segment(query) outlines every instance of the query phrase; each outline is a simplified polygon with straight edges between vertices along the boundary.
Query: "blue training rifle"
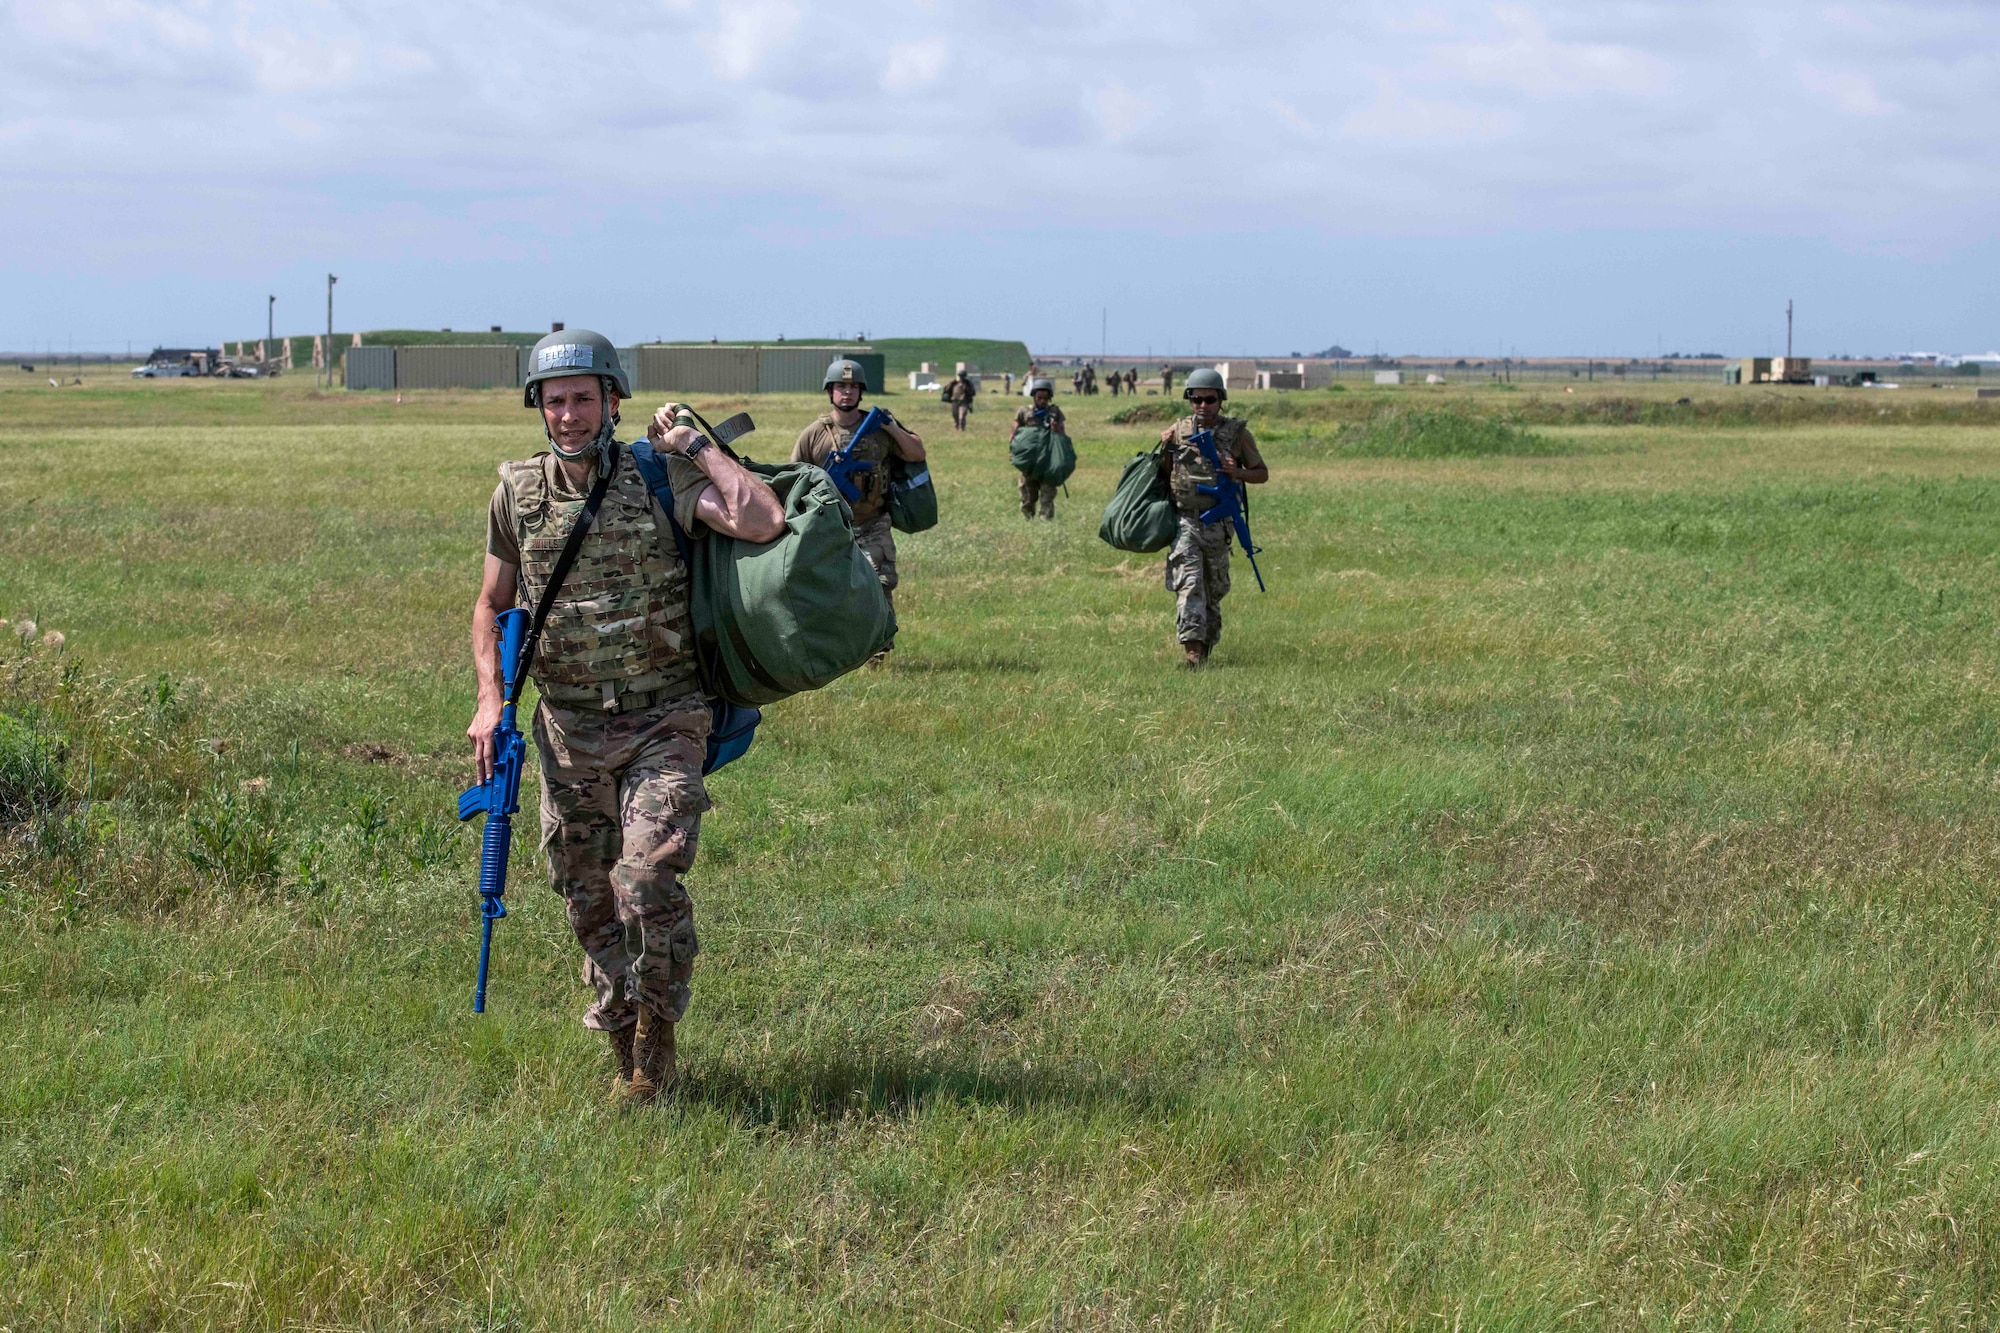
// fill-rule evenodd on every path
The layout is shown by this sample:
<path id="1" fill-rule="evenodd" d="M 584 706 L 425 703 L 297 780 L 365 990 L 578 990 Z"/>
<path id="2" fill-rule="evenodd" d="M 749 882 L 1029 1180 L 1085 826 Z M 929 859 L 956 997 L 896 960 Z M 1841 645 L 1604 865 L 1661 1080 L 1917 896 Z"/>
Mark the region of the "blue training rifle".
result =
<path id="1" fill-rule="evenodd" d="M 1229 520 L 1252 567 L 1260 592 L 1266 590 L 1255 558 L 1260 549 L 1252 542 L 1247 515 L 1247 492 L 1244 484 L 1228 477 L 1224 472 L 1212 430 L 1199 430 L 1189 437 L 1215 472 L 1214 485 L 1196 484 L 1197 493 L 1215 498 L 1216 503 L 1199 516 L 1204 524 L 1213 523 L 1225 518 Z"/>
<path id="2" fill-rule="evenodd" d="M 482 936 L 473 1011 L 483 1014 L 494 922 L 508 915 L 503 901 L 512 838 L 511 817 L 516 812 L 526 746 L 516 720 L 517 679 L 526 666 L 520 659 L 530 617 L 525 609 L 511 608 L 497 616 L 504 695 L 503 713 L 492 734 L 492 769 L 490 778 L 465 790 L 459 799 L 458 818 L 465 822 L 481 811 L 486 813 L 478 885 L 483 919 Z"/>
<path id="3" fill-rule="evenodd" d="M 891 420 L 890 414 L 879 407 L 873 407 L 863 418 L 846 444 L 830 455 L 824 469 L 834 481 L 841 494 L 851 503 L 857 503 L 861 496 L 860 487 L 852 479 L 854 473 L 872 471 L 875 466 L 874 460 L 857 460 L 852 457 L 852 451 L 859 442 Z"/>

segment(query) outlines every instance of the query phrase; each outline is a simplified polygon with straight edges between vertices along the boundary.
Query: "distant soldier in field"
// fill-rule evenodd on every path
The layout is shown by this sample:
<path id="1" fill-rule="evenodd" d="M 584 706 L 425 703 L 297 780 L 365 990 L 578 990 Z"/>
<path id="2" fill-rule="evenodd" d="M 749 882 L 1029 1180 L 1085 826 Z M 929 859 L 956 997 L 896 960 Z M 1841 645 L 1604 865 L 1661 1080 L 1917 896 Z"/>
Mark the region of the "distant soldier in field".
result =
<path id="1" fill-rule="evenodd" d="M 1129 366 L 1124 375 L 1125 389 L 1127 396 L 1136 396 L 1138 380 L 1136 368 Z"/>
<path id="2" fill-rule="evenodd" d="M 1056 432 L 1067 434 L 1063 410 L 1053 404 L 1054 382 L 1048 379 L 1035 379 L 1030 382 L 1031 404 L 1018 409 L 1014 418 L 1014 427 L 1017 431 L 1025 427 L 1046 427 Z M 1051 521 L 1055 516 L 1054 508 L 1058 485 L 1019 470 L 1019 494 L 1023 518 L 1033 519 L 1039 506 L 1040 516 Z"/>
<path id="3" fill-rule="evenodd" d="M 1119 396 L 1123 384 L 1122 375 L 1114 370 L 1107 378 L 1111 396 Z"/>
<path id="4" fill-rule="evenodd" d="M 689 575 L 660 507 L 615 431 L 630 386 L 610 341 L 584 329 L 545 336 L 533 350 L 524 403 L 540 411 L 550 451 L 503 465 L 489 507 L 484 575 L 471 622 L 478 705 L 468 730 L 482 782 L 493 770 L 492 736 L 504 704 L 495 619 L 518 603 L 532 609 L 551 596 L 542 639 L 527 669 L 541 695 L 531 724 L 542 772 L 541 826 L 552 882 L 586 955 L 582 974 L 596 995 L 583 1024 L 608 1034 L 618 1067 L 616 1088 L 628 1101 L 648 1102 L 675 1081 L 675 1026 L 686 1013 L 697 942 L 688 892 L 680 880 L 695 860 L 701 815 L 710 808 L 701 773 L 711 716 L 697 680 L 689 616 Z M 712 531 L 757 542 L 784 531 L 783 508 L 770 487 L 689 427 L 674 425 L 677 407 L 670 402 L 656 413 L 646 429 L 672 481 L 675 518 L 692 537 Z M 600 477 L 608 487 L 562 584 L 549 595 L 552 572 Z"/>
<path id="5" fill-rule="evenodd" d="M 1176 635 L 1189 669 L 1202 667 L 1219 639 L 1223 620 L 1218 606 L 1230 589 L 1231 526 L 1226 520 L 1204 525 L 1199 516 L 1215 502 L 1199 493 L 1197 486 L 1215 484 L 1215 471 L 1191 439 L 1198 431 L 1211 430 L 1224 475 L 1234 480 L 1258 485 L 1270 475 L 1244 419 L 1220 415 L 1227 393 L 1220 373 L 1203 367 L 1188 374 L 1183 394 L 1193 411 L 1161 434 L 1160 467 L 1167 479 L 1178 518 L 1178 532 L 1166 559 L 1166 585 L 1177 598 Z"/>
<path id="6" fill-rule="evenodd" d="M 922 462 L 926 456 L 921 436 L 893 420 L 854 445 L 853 457 L 876 463 L 875 467 L 852 475 L 862 495 L 851 505 L 856 540 L 890 599 L 899 582 L 889 508 L 889 459 L 892 453 L 908 462 Z M 832 454 L 846 446 L 865 415 L 860 405 L 866 389 L 865 371 L 856 361 L 843 358 L 831 362 L 822 381 L 832 409 L 805 427 L 796 439 L 791 461 L 823 466 Z"/>
<path id="7" fill-rule="evenodd" d="M 1162 365 L 1161 372 L 1162 396 L 1172 396 L 1174 373 L 1170 365 Z"/>
<path id="8" fill-rule="evenodd" d="M 946 401 L 951 405 L 955 429 L 962 432 L 967 429 L 968 421 L 978 390 L 965 369 L 961 367 L 945 391 Z"/>
<path id="9" fill-rule="evenodd" d="M 1098 391 L 1097 374 L 1094 366 L 1087 364 L 1083 368 L 1083 392 L 1087 395 L 1095 395 Z"/>

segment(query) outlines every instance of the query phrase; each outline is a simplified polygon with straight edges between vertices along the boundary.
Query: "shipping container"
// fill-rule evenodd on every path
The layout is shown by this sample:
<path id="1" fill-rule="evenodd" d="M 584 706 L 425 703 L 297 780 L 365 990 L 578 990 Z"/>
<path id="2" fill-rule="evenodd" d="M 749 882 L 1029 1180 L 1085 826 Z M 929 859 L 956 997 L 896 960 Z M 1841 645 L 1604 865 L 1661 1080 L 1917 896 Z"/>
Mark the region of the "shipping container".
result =
<path id="1" fill-rule="evenodd" d="M 519 386 L 521 380 L 519 352 L 515 347 L 503 345 L 446 346 L 407 346 L 396 349 L 396 387 L 403 389 L 487 388 Z"/>
<path id="2" fill-rule="evenodd" d="M 818 393 L 822 388 L 826 370 L 832 361 L 847 353 L 845 348 L 802 345 L 787 346 L 764 346 L 759 349 L 758 388 L 760 392 Z"/>
<path id="3" fill-rule="evenodd" d="M 643 392 L 745 394 L 758 392 L 758 348 L 714 345 L 710 346 L 646 346 L 638 349 L 638 387 Z"/>
<path id="4" fill-rule="evenodd" d="M 348 348 L 343 359 L 345 370 L 345 384 L 348 389 L 391 390 L 396 389 L 396 347 L 361 346 Z"/>

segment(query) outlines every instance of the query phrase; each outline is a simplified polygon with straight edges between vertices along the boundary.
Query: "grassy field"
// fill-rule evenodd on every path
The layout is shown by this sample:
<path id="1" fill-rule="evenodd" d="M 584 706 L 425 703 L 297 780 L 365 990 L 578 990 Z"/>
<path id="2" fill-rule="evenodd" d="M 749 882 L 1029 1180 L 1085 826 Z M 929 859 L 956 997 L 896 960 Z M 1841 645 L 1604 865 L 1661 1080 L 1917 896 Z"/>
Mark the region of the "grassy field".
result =
<path id="1" fill-rule="evenodd" d="M 487 1015 L 471 1016 L 476 839 L 452 822 L 472 693 L 465 640 L 495 462 L 534 450 L 540 433 L 509 392 L 318 396 L 301 375 L 272 384 L 164 382 L 36 391 L 0 382 L 0 615 L 39 622 L 38 643 L 0 636 L 0 795 L 14 792 L 0 872 L 0 1329 L 1081 1328 L 1991 1328 L 2000 1317 L 2000 726 L 1996 726 L 2000 412 L 1874 395 L 1720 389 L 1695 401 L 1464 389 L 1248 397 L 1274 475 L 1253 510 L 1271 592 L 1259 596 L 1242 562 L 1212 669 L 1178 670 L 1160 558 L 1115 554 L 1094 533 L 1120 466 L 1158 427 L 1109 422 L 1125 399 L 1065 400 L 1083 459 L 1054 525 L 1020 520 L 994 399 L 958 437 L 934 401 L 892 398 L 930 438 L 946 521 L 904 544 L 895 662 L 772 709 L 752 755 L 718 777 L 692 886 L 704 945 L 673 1103 L 638 1115 L 611 1108 L 603 1039 L 580 1028 L 579 954 L 523 831 Z M 1412 402 L 1513 424 L 1428 458 L 1382 416 Z M 755 398 L 748 405 L 770 458 L 818 408 L 810 398 Z"/>

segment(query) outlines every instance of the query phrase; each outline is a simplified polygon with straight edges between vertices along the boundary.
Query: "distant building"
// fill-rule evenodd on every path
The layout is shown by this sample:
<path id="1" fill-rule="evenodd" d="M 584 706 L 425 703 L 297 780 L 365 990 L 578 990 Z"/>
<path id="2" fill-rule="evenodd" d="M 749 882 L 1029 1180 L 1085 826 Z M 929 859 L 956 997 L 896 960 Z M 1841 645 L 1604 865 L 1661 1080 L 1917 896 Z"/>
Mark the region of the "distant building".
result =
<path id="1" fill-rule="evenodd" d="M 1754 383 L 1776 383 L 1809 384 L 1813 381 L 1811 358 L 1799 357 L 1753 357 L 1743 359 L 1725 374 L 1725 382 L 1745 384 Z"/>

